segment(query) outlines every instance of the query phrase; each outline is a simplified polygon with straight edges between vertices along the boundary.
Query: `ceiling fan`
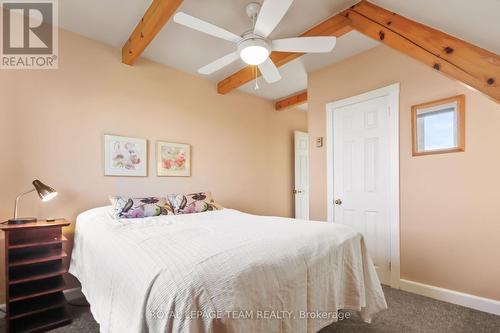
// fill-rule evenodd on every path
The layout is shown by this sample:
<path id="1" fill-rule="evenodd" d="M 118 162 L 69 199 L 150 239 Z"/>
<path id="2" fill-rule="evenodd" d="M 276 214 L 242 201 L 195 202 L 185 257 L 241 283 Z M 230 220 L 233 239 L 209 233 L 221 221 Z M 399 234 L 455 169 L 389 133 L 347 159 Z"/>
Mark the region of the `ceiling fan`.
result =
<path id="1" fill-rule="evenodd" d="M 253 28 L 240 36 L 207 22 L 182 12 L 175 13 L 174 22 L 190 28 L 238 44 L 235 51 L 220 58 L 199 69 L 198 73 L 208 75 L 213 73 L 241 58 L 246 64 L 257 65 L 267 83 L 272 83 L 280 80 L 281 76 L 276 66 L 269 57 L 271 51 L 309 53 L 324 53 L 332 51 L 336 42 L 336 38 L 326 36 L 289 38 L 273 40 L 266 39 L 280 22 L 294 0 L 265 0 L 262 6 L 254 1 L 246 6 L 246 12 L 253 23 Z"/>

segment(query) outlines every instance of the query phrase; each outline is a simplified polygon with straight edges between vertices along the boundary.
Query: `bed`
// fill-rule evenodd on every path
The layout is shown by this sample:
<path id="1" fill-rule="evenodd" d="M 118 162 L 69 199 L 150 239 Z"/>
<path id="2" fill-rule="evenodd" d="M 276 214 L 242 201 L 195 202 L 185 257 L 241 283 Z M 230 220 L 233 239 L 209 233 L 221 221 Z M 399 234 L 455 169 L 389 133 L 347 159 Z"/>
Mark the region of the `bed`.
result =
<path id="1" fill-rule="evenodd" d="M 229 209 L 184 215 L 170 215 L 136 219 L 113 219 L 110 207 L 100 207 L 78 215 L 75 232 L 75 239 L 69 271 L 81 281 L 82 291 L 90 304 L 90 309 L 102 332 L 181 332 L 202 333 L 263 332 L 307 332 L 314 333 L 336 321 L 338 309 L 351 309 L 360 311 L 363 319 L 369 322 L 372 315 L 387 307 L 381 286 L 360 234 L 345 225 L 267 216 L 256 216 Z"/>

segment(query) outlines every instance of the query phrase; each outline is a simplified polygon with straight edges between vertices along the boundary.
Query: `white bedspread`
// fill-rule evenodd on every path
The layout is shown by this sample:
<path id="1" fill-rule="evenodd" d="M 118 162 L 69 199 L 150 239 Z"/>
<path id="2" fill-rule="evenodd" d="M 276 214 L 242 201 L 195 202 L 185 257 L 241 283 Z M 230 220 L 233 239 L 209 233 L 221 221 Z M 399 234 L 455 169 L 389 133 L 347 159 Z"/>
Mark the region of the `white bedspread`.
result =
<path id="1" fill-rule="evenodd" d="M 113 220 L 110 214 L 110 206 L 91 210 L 78 215 L 70 270 L 81 282 L 83 292 L 91 305 L 91 310 L 102 332 L 118 333 L 155 332 L 197 333 L 206 332 L 222 333 L 271 332 L 314 333 L 336 320 L 336 309 L 358 309 L 366 320 L 373 314 L 387 307 L 383 293 L 373 265 L 368 255 L 361 235 L 350 228 L 339 224 L 305 221 L 275 217 L 256 216 L 229 209 L 204 213 L 139 219 Z"/>

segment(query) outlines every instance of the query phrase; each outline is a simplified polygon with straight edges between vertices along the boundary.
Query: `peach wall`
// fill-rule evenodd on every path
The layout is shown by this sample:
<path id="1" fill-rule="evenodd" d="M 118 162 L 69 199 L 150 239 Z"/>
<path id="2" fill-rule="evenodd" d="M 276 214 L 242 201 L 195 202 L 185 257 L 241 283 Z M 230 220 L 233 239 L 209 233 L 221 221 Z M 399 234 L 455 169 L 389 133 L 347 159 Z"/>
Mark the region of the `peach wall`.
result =
<path id="1" fill-rule="evenodd" d="M 500 105 L 410 58 L 383 45 L 342 62 L 312 73 L 309 78 L 309 130 L 311 141 L 317 137 L 325 136 L 325 105 L 329 102 L 349 97 L 397 82 L 401 83 L 400 100 L 400 134 L 401 258 L 401 278 L 493 299 L 500 300 L 500 266 L 498 257 L 500 253 Z M 411 105 L 459 94 L 466 94 L 466 152 L 416 157 L 411 157 L 411 128 L 410 111 Z M 311 143 L 310 161 L 311 183 L 311 218 L 326 220 L 326 159 L 325 148 L 317 148 Z"/>
<path id="2" fill-rule="evenodd" d="M 0 86 L 9 90 L 0 89 L 2 116 L 2 137 L 14 139 L 14 145 L 3 142 L 3 167 L 10 161 L 10 165 L 2 173 L 0 218 L 10 218 L 13 197 L 18 192 L 30 187 L 30 181 L 38 177 L 61 192 L 53 201 L 43 204 L 33 195 L 22 202 L 21 215 L 64 217 L 74 220 L 77 214 L 92 207 L 108 205 L 108 195 L 164 195 L 168 193 L 211 190 L 216 200 L 225 206 L 257 214 L 293 216 L 292 192 L 293 168 L 293 131 L 307 129 L 307 113 L 300 111 L 275 112 L 271 102 L 237 91 L 224 96 L 216 94 L 215 83 L 142 59 L 133 67 L 121 64 L 120 51 L 72 33 L 60 30 L 60 69 L 50 71 L 1 71 Z M 146 138 L 150 141 L 149 177 L 145 178 L 103 177 L 102 140 L 104 133 Z M 192 144 L 192 178 L 155 177 L 154 144 L 156 140 L 167 140 Z M 12 131 L 4 134 L 4 128 Z M 11 117 L 4 122 L 4 116 Z"/>
<path id="3" fill-rule="evenodd" d="M 14 100 L 11 98 L 3 98 L 3 96 L 12 96 L 13 92 L 13 87 L 8 80 L 1 80 L 0 76 L 0 97 L 2 95 L 0 113 L 0 136 L 2 161 L 0 164 L 0 212 L 8 212 L 8 215 L 12 213 L 14 199 L 16 195 L 14 189 L 16 181 L 17 175 L 14 171 L 16 162 L 15 146 L 16 132 L 14 126 Z"/>
<path id="4" fill-rule="evenodd" d="M 15 170 L 15 166 L 17 161 L 17 156 L 15 146 L 16 132 L 14 126 L 14 100 L 11 98 L 2 98 L 5 96 L 12 96 L 13 92 L 13 87 L 8 80 L 2 80 L 3 74 L 1 72 L 0 81 L 0 137 L 1 149 L 0 176 L 0 221 L 5 217 L 10 216 L 13 212 L 13 204 L 14 200 L 17 195 L 16 191 L 16 187 L 18 179 L 18 175 Z M 3 284 L 4 269 L 3 239 L 3 232 L 0 232 L 0 286 L 2 289 L 0 292 L 0 303 L 3 303 L 3 297 L 4 293 Z"/>

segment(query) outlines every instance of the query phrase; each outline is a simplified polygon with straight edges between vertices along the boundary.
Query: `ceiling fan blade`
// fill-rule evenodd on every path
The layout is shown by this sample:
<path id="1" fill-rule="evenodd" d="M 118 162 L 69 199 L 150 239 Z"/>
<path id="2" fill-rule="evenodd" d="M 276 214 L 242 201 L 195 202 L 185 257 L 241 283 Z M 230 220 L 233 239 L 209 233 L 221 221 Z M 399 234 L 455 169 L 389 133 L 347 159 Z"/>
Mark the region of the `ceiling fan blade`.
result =
<path id="1" fill-rule="evenodd" d="M 265 0 L 261 8 L 257 18 L 254 30 L 254 33 L 263 37 L 267 38 L 276 27 L 282 19 L 286 13 L 293 2 L 293 0 Z"/>
<path id="2" fill-rule="evenodd" d="M 240 58 L 238 52 L 234 52 L 222 57 L 201 68 L 197 70 L 201 74 L 208 75 L 213 73 L 230 64 Z"/>
<path id="3" fill-rule="evenodd" d="M 217 26 L 197 18 L 182 12 L 179 12 L 174 15 L 173 21 L 177 23 L 198 31 L 226 40 L 236 43 L 242 39 L 241 37 Z"/>
<path id="4" fill-rule="evenodd" d="M 331 52 L 335 46 L 336 42 L 336 37 L 317 36 L 319 37 L 302 37 L 281 39 L 272 41 L 272 51 L 288 52 L 309 53 L 324 53 Z"/>
<path id="5" fill-rule="evenodd" d="M 259 65 L 258 66 L 259 69 L 267 83 L 273 83 L 278 81 L 282 78 L 277 67 L 276 66 L 269 57 L 264 62 Z"/>

